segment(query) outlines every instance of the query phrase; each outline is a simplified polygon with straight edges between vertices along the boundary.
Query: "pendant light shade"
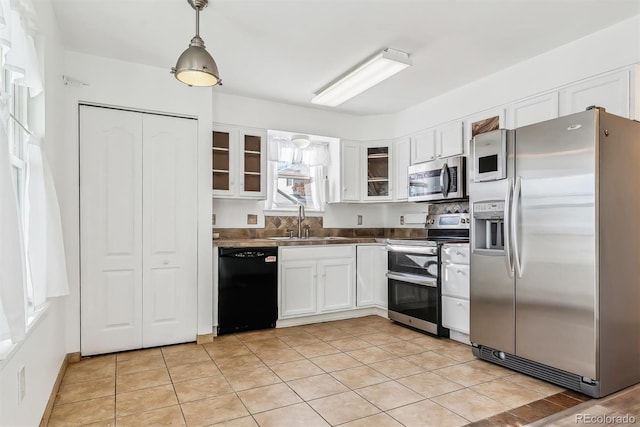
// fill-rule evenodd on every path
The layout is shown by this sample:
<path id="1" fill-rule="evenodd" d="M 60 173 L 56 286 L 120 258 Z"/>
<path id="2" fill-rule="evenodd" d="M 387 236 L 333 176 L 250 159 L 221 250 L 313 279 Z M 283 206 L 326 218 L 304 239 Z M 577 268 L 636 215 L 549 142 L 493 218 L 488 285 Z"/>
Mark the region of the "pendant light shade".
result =
<path id="1" fill-rule="evenodd" d="M 187 0 L 192 7 L 196 10 L 196 34 L 192 39 L 188 47 L 180 56 L 177 61 L 176 65 L 171 71 L 178 80 L 190 86 L 214 86 L 221 83 L 216 62 L 208 52 L 205 47 L 204 42 L 199 35 L 199 13 L 201 9 L 207 6 L 208 0 Z"/>

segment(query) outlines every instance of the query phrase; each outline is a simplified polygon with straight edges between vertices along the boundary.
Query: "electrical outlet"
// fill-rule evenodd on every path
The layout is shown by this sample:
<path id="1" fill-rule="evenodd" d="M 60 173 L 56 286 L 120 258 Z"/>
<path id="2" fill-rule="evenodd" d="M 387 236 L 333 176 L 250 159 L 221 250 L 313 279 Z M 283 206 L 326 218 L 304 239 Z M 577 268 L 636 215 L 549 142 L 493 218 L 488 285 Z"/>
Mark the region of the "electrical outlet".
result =
<path id="1" fill-rule="evenodd" d="M 212 214 L 212 225 L 216 225 L 216 214 Z"/>
<path id="2" fill-rule="evenodd" d="M 18 401 L 19 405 L 24 399 L 26 394 L 26 382 L 25 367 L 24 365 L 19 368 L 19 369 L 17 373 L 18 385 Z"/>
<path id="3" fill-rule="evenodd" d="M 361 215 L 357 215 L 357 225 L 362 225 L 363 223 L 363 216 Z"/>
<path id="4" fill-rule="evenodd" d="M 248 214 L 247 217 L 247 224 L 252 225 L 256 225 L 257 223 L 257 215 L 253 214 Z"/>
<path id="5" fill-rule="evenodd" d="M 401 215 L 400 218 L 400 225 L 404 225 L 404 215 Z"/>

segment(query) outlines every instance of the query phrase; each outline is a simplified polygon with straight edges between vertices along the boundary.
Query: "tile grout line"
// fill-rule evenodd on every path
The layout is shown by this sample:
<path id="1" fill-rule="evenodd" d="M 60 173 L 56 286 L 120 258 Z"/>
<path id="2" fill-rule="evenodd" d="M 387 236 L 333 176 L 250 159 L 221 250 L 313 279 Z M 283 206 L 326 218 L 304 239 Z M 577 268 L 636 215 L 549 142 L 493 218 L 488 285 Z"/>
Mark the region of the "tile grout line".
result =
<path id="1" fill-rule="evenodd" d="M 164 353 L 161 348 L 161 353 L 166 370 L 167 368 L 167 373 L 171 382 L 171 383 L 181 415 L 184 422 L 185 426 L 189 426 L 188 425 L 185 414 L 176 389 L 174 381 L 169 368 L 166 362 L 165 353 Z M 205 349 L 205 353 L 210 357 L 208 353 Z"/>
<path id="2" fill-rule="evenodd" d="M 341 325 L 338 332 L 325 329 L 336 325 L 340 325 L 340 321 L 318 324 L 320 327 L 292 331 L 291 337 L 299 333 L 301 338 L 288 340 L 283 338 L 291 335 L 279 335 L 273 334 L 262 337 L 257 334 L 248 341 L 239 338 L 238 333 L 234 335 L 241 347 L 247 351 L 247 355 L 255 357 L 279 382 L 275 384 L 284 384 L 301 402 L 283 406 L 255 413 L 258 414 L 302 403 L 311 408 L 316 415 L 329 422 L 308 403 L 313 401 L 336 395 L 343 392 L 334 393 L 306 401 L 293 389 L 289 382 L 320 375 L 327 375 L 347 390 L 358 396 L 378 410 L 377 414 L 385 414 L 395 420 L 396 419 L 366 398 L 357 391 L 370 386 L 392 382 L 401 385 L 422 398 L 420 400 L 389 409 L 390 411 L 426 401 L 433 403 L 439 407 L 468 421 L 463 415 L 436 402 L 431 398 L 447 395 L 463 390 L 469 390 L 492 401 L 502 403 L 497 399 L 472 388 L 484 384 L 500 380 L 506 380 L 515 385 L 519 385 L 514 376 L 514 372 L 497 374 L 491 373 L 492 377 L 469 386 L 464 385 L 453 379 L 448 378 L 438 371 L 457 366 L 466 365 L 476 369 L 480 367 L 476 364 L 471 366 L 471 362 L 476 362 L 480 359 L 461 360 L 458 350 L 463 350 L 464 346 L 456 344 L 431 347 L 429 341 L 424 341 L 424 344 L 413 343 L 412 340 L 426 338 L 438 340 L 438 338 L 425 337 L 402 334 L 397 341 L 381 342 L 376 338 L 371 337 L 374 342 L 367 341 L 363 338 L 368 335 L 379 334 L 393 335 L 389 328 L 373 327 L 377 332 L 370 332 L 362 326 L 365 333 L 353 332 L 350 328 L 361 328 L 360 324 Z M 461 389 L 428 397 L 401 383 L 402 379 L 427 373 L 432 374 L 446 381 L 459 385 Z M 351 388 L 341 381 L 334 375 L 345 370 L 364 367 L 374 370 L 386 379 L 380 383 L 376 383 L 358 388 Z M 296 362 L 305 361 L 322 373 L 285 381 L 274 369 L 283 364 Z M 395 377 L 391 377 L 371 365 L 394 360 L 402 360 L 418 368 L 423 371 Z M 353 367 L 341 367 L 335 370 L 329 371 L 315 363 L 314 359 L 333 355 L 337 356 L 342 355 L 355 359 L 360 365 Z M 430 353 L 450 359 L 455 364 L 439 367 L 432 369 L 427 368 L 406 358 L 423 353 Z M 218 364 L 216 360 L 204 345 L 198 345 L 200 349 L 204 350 L 207 355 L 207 361 L 212 363 L 240 402 L 253 421 L 257 423 L 255 416 L 249 410 L 237 391 L 230 384 L 227 376 Z M 325 344 L 335 349 L 336 353 L 309 357 L 299 352 L 297 348 L 316 344 Z M 379 360 L 374 356 L 373 360 L 365 362 L 349 353 L 359 352 L 359 350 L 375 349 L 387 352 L 390 358 Z M 402 347 L 398 348 L 399 354 L 381 347 L 396 344 L 409 343 L 418 345 L 425 345 L 424 351 L 401 355 L 404 351 Z M 331 344 L 331 342 L 340 340 L 355 340 L 364 341 L 369 346 L 345 351 Z M 180 407 L 183 420 L 186 424 L 186 417 L 178 397 L 176 386 L 167 364 L 166 354 L 163 350 L 164 346 L 160 348 L 163 363 L 172 385 L 174 395 Z M 274 363 L 273 356 L 277 356 L 277 351 L 292 350 L 299 354 L 301 358 L 278 363 Z M 118 359 L 115 354 L 114 393 L 114 407 L 113 420 L 117 420 Z M 565 391 L 552 394 L 547 394 L 535 390 L 535 392 L 542 397 L 536 401 L 528 402 L 521 406 L 529 405 L 538 401 L 546 401 L 555 406 L 564 408 L 565 405 L 548 400 L 552 397 Z M 512 408 L 479 421 L 483 421 L 507 413 L 515 417 L 511 412 L 519 408 Z M 273 350 L 269 349 L 268 341 L 273 341 L 280 344 L 283 348 L 278 345 Z M 269 386 L 274 384 L 267 384 L 263 386 L 253 386 L 246 391 Z M 317 343 L 304 343 L 306 338 L 317 340 Z M 185 366 L 200 363 L 196 361 L 179 366 Z M 365 416 L 348 421 L 349 422 L 369 417 Z M 238 368 L 228 368 L 230 373 Z M 229 419 L 229 421 L 244 417 L 244 416 Z M 449 354 L 446 350 L 452 350 L 454 354 Z M 571 396 L 566 396 L 571 398 L 570 402 L 576 399 Z M 263 341 L 265 345 L 260 345 L 259 341 Z M 208 399 L 204 397 L 195 401 Z M 152 411 L 152 410 L 139 412 L 141 413 Z M 255 346 L 250 344 L 256 342 Z M 216 359 L 223 359 L 223 356 Z"/>

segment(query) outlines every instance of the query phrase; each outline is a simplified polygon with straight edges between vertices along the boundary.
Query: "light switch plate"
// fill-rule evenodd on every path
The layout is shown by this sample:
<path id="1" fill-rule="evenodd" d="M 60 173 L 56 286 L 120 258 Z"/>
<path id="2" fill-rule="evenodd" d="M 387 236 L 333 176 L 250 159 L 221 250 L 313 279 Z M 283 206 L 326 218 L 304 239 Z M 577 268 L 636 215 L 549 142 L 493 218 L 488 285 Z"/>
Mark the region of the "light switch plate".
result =
<path id="1" fill-rule="evenodd" d="M 216 225 L 216 214 L 212 214 L 212 225 Z"/>
<path id="2" fill-rule="evenodd" d="M 253 214 L 248 214 L 247 217 L 247 224 L 252 225 L 258 224 L 257 223 L 257 215 Z"/>
<path id="3" fill-rule="evenodd" d="M 362 225 L 363 223 L 363 216 L 361 215 L 357 215 L 357 225 Z"/>

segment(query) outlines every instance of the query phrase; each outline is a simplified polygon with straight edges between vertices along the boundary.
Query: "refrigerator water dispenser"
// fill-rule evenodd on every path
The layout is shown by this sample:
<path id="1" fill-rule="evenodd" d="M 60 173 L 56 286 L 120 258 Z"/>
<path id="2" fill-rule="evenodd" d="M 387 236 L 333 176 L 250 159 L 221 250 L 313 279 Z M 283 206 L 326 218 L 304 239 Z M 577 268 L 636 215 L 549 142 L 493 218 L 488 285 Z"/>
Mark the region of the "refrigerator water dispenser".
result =
<path id="1" fill-rule="evenodd" d="M 500 251 L 504 250 L 505 237 L 504 234 L 504 201 L 481 201 L 473 204 L 473 225 L 472 229 L 474 246 L 472 250 L 476 251 L 491 250 Z"/>

